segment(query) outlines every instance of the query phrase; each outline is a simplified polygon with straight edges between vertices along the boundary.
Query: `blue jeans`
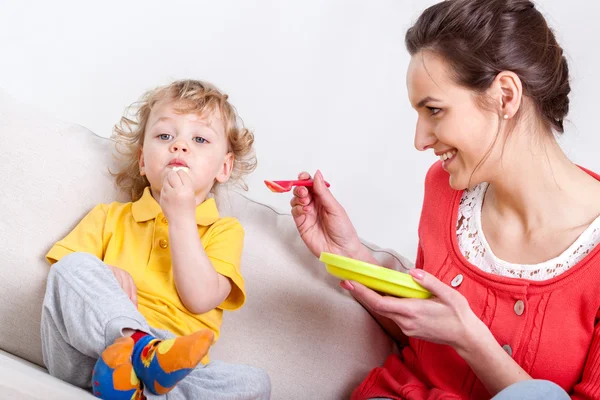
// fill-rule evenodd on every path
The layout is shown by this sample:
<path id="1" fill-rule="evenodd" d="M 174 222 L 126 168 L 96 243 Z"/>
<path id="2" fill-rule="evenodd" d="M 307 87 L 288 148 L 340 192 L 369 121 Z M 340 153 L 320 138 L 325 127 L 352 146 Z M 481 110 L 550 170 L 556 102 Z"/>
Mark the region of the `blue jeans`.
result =
<path id="1" fill-rule="evenodd" d="M 525 380 L 516 383 L 506 388 L 493 397 L 492 400 L 569 400 L 570 396 L 560 387 L 553 382 L 542 380 Z M 391 400 L 384 398 L 373 398 L 372 400 Z"/>
<path id="2" fill-rule="evenodd" d="M 540 399 L 549 400 L 569 400 L 570 396 L 559 386 L 552 382 L 544 380 L 525 380 L 516 383 L 506 388 L 493 397 L 493 400 L 536 400 Z"/>

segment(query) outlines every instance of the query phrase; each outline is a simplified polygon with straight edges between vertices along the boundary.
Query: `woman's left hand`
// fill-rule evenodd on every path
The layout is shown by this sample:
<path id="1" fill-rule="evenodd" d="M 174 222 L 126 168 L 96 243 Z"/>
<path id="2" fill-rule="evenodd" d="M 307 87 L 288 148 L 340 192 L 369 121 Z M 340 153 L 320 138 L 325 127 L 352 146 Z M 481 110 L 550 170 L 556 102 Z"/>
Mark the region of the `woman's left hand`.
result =
<path id="1" fill-rule="evenodd" d="M 459 292 L 440 281 L 432 275 L 420 269 L 413 269 L 409 273 L 416 281 L 431 292 L 433 296 L 428 299 L 399 298 L 388 296 L 382 296 L 359 283 L 346 281 L 342 282 L 341 286 L 350 292 L 367 309 L 390 319 L 396 323 L 406 336 L 422 339 L 434 343 L 449 345 L 456 349 L 465 351 L 480 335 L 489 330 L 477 316 L 472 311 L 465 297 Z"/>

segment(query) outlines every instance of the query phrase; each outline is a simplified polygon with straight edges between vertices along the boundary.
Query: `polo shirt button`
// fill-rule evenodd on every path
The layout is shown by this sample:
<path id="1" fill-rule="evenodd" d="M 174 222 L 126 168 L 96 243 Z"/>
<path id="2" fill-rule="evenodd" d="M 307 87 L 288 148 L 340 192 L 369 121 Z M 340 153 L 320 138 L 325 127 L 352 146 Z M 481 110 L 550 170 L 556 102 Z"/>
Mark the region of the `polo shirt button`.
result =
<path id="1" fill-rule="evenodd" d="M 163 224 L 167 224 L 167 220 L 164 216 L 161 221 Z"/>
<path id="2" fill-rule="evenodd" d="M 512 349 L 510 345 L 506 344 L 502 346 L 503 350 L 510 356 L 512 357 Z"/>
<path id="3" fill-rule="evenodd" d="M 162 239 L 159 241 L 159 245 L 162 249 L 166 249 L 168 246 L 168 241 L 166 239 Z"/>
<path id="4" fill-rule="evenodd" d="M 525 307 L 525 305 L 523 301 L 522 300 L 518 300 L 515 304 L 514 306 L 514 310 L 516 314 L 516 315 L 520 316 L 524 313 Z"/>
<path id="5" fill-rule="evenodd" d="M 458 274 L 451 282 L 451 286 L 454 287 L 458 287 L 463 281 L 463 276 L 462 274 Z"/>

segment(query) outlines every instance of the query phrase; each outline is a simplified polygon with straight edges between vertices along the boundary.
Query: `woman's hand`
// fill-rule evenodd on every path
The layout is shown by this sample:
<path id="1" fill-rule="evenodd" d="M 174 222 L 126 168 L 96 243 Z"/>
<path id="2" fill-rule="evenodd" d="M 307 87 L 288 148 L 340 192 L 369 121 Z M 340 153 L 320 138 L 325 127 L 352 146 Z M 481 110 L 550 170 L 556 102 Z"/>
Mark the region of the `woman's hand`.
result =
<path id="1" fill-rule="evenodd" d="M 427 341 L 451 346 L 465 360 L 492 396 L 509 386 L 521 380 L 532 379 L 532 377 L 504 351 L 488 328 L 472 311 L 465 297 L 433 276 L 419 269 L 414 269 L 409 272 L 417 282 L 434 294 L 430 299 L 406 299 L 380 295 L 356 282 L 342 281 L 341 286 L 349 291 L 367 309 L 391 319 L 407 336 L 422 339 Z"/>
<path id="2" fill-rule="evenodd" d="M 298 187 L 294 189 L 294 196 L 291 201 L 292 213 L 294 220 L 301 237 L 309 249 L 318 258 L 323 251 L 348 257 L 371 261 L 370 255 L 363 246 L 354 227 L 344 209 L 328 189 L 321 173 L 317 170 L 312 188 Z M 303 171 L 297 178 L 302 179 L 309 179 L 310 175 Z"/>
<path id="3" fill-rule="evenodd" d="M 382 296 L 367 287 L 355 282 L 344 281 L 341 286 L 350 291 L 355 298 L 368 309 L 373 312 L 384 316 L 394 321 L 406 336 L 451 346 L 460 353 L 466 353 L 476 346 L 476 342 L 482 338 L 487 338 L 491 333 L 485 325 L 472 311 L 465 297 L 457 291 L 440 281 L 432 275 L 420 269 L 414 269 L 409 272 L 417 282 L 434 294 L 430 299 L 399 298 L 388 296 Z"/>

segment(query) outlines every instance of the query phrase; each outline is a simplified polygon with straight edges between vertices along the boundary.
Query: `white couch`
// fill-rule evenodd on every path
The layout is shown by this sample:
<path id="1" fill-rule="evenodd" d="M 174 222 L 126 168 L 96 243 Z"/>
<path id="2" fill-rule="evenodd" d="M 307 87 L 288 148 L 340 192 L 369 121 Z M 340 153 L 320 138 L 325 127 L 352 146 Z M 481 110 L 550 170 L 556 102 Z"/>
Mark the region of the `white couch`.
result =
<path id="1" fill-rule="evenodd" d="M 242 268 L 247 283 L 248 301 L 241 310 L 225 314 L 221 340 L 212 349 L 211 358 L 232 362 L 253 364 L 265 368 L 272 377 L 272 399 L 345 399 L 371 368 L 380 365 L 394 348 L 393 343 L 366 311 L 338 287 L 338 281 L 327 274 L 323 265 L 306 250 L 298 236 L 290 216 L 253 201 L 232 190 L 224 190 L 216 197 L 222 214 L 236 216 L 246 229 L 246 239 Z M 54 119 L 30 107 L 18 103 L 0 91 L 0 241 L 0 399 L 74 399 L 93 398 L 90 394 L 49 376 L 43 367 L 40 339 L 41 305 L 49 266 L 43 256 L 53 243 L 65 235 L 94 204 L 124 198 L 115 188 L 107 169 L 112 162 L 112 142 L 97 136 L 83 127 Z M 410 267 L 410 262 L 392 252 L 373 247 L 375 256 L 388 266 L 401 270 Z"/>

